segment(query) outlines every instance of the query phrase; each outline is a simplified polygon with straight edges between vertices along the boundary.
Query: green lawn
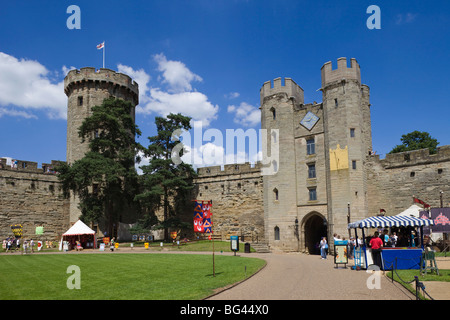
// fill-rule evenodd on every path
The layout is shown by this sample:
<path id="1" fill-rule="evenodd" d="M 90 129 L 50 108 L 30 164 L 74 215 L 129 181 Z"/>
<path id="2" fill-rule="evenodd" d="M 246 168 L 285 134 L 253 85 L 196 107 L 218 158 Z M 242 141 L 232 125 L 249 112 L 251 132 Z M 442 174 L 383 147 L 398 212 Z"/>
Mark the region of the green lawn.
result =
<path id="1" fill-rule="evenodd" d="M 266 264 L 264 260 L 253 258 L 215 255 L 215 278 L 212 273 L 212 255 L 162 254 L 111 254 L 102 253 L 94 254 L 6 255 L 0 256 L 0 300 L 13 300 L 18 299 L 35 300 L 46 299 L 57 300 L 76 299 L 97 300 L 123 300 L 127 299 L 138 300 L 166 300 L 201 299 L 213 293 L 214 289 L 226 286 L 244 279 L 254 273 Z M 80 268 L 81 289 L 67 289 L 67 281 L 73 274 L 67 272 L 67 268 L 73 264 Z"/>
<path id="2" fill-rule="evenodd" d="M 163 248 L 173 251 L 212 251 L 213 245 L 212 241 L 208 240 L 202 240 L 198 241 L 194 241 L 185 243 L 181 240 L 179 246 L 175 244 L 171 243 L 164 243 Z M 220 241 L 214 240 L 214 250 L 216 253 L 225 252 L 231 252 L 230 242 L 224 241 Z M 151 242 L 149 245 L 151 251 L 155 251 L 161 250 L 160 242 Z M 241 241 L 239 244 L 239 252 L 244 252 L 245 248 L 245 244 Z M 135 248 L 140 247 L 144 247 L 144 242 L 138 242 L 133 244 Z M 130 247 L 130 243 L 119 243 L 119 249 L 122 247 Z M 251 253 L 256 251 L 251 247 Z"/>
<path id="3" fill-rule="evenodd" d="M 414 280 L 417 275 L 420 282 L 425 281 L 437 281 L 450 282 L 450 270 L 443 269 L 439 271 L 439 276 L 434 272 L 430 274 L 430 270 L 426 275 L 422 275 L 419 270 L 396 270 L 394 273 L 394 281 L 398 282 L 411 292 L 415 293 L 416 289 L 416 285 Z M 392 277 L 392 271 L 388 271 L 386 274 L 389 279 L 393 278 Z M 419 298 L 424 299 L 424 297 L 421 293 Z"/>

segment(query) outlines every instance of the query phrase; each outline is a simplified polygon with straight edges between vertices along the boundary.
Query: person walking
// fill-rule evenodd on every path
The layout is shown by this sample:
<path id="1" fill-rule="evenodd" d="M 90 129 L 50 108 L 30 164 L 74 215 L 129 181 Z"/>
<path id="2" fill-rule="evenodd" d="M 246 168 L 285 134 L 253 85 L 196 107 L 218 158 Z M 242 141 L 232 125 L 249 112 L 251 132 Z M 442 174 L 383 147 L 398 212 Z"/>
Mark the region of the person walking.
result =
<path id="1" fill-rule="evenodd" d="M 320 245 L 321 259 L 326 259 L 327 257 L 328 244 L 327 243 L 326 237 L 322 237 L 321 242 L 320 240 Z"/>
<path id="2" fill-rule="evenodd" d="M 383 243 L 382 239 L 379 238 L 379 233 L 377 230 L 374 234 L 374 237 L 370 240 L 369 245 L 372 249 L 372 255 L 374 264 L 378 266 L 381 271 L 382 266 L 381 255 L 381 248 L 383 247 Z"/>

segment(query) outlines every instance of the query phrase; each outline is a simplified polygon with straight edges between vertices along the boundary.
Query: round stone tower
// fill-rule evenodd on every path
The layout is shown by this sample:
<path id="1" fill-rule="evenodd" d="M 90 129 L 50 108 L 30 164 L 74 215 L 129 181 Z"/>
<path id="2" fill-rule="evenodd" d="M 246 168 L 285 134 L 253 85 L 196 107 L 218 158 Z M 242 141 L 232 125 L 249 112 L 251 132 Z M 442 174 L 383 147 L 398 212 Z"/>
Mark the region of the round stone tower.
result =
<path id="1" fill-rule="evenodd" d="M 64 79 L 64 91 L 68 98 L 67 127 L 67 157 L 66 161 L 70 164 L 77 160 L 81 159 L 88 150 L 88 143 L 82 143 L 78 134 L 78 130 L 85 118 L 91 115 L 91 110 L 93 106 L 102 104 L 103 100 L 110 97 L 114 97 L 129 101 L 135 106 L 138 104 L 139 96 L 138 84 L 125 74 L 119 73 L 109 69 L 103 69 L 97 70 L 94 68 L 86 67 L 79 70 L 71 70 Z M 133 107 L 132 112 L 132 118 L 135 119 L 135 110 Z"/>
<path id="2" fill-rule="evenodd" d="M 91 67 L 86 67 L 79 70 L 71 70 L 64 79 L 64 91 L 68 98 L 67 127 L 67 151 L 66 162 L 70 164 L 82 158 L 87 152 L 89 147 L 88 142 L 83 143 L 79 136 L 78 131 L 84 120 L 92 114 L 92 106 L 101 105 L 104 99 L 111 97 L 119 98 L 132 103 L 134 107 L 138 104 L 139 96 L 138 84 L 125 74 L 119 73 L 109 69 L 101 69 L 97 70 Z M 78 197 L 71 197 L 70 204 L 70 222 L 72 223 L 77 221 L 81 213 L 77 206 L 79 202 Z M 132 108 L 131 115 L 134 121 L 135 117 L 135 108 Z"/>

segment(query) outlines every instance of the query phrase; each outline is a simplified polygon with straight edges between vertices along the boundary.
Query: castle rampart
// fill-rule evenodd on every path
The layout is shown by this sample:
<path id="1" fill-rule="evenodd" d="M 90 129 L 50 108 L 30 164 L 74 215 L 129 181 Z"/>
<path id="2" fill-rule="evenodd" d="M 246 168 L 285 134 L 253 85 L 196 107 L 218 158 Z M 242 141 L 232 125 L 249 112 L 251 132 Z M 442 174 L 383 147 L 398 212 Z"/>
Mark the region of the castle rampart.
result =
<path id="1" fill-rule="evenodd" d="M 95 84 L 103 83 L 113 87 L 117 86 L 127 90 L 131 94 L 133 95 L 135 100 L 133 104 L 138 105 L 138 101 L 139 93 L 138 84 L 127 75 L 115 71 L 110 69 L 106 69 L 102 68 L 98 70 L 92 67 L 86 67 L 78 70 L 73 70 L 69 71 L 64 80 L 64 90 L 67 96 L 69 96 L 79 83 L 84 82 L 91 83 L 95 89 Z"/>
<path id="2" fill-rule="evenodd" d="M 428 149 L 417 150 L 386 155 L 385 159 L 380 159 L 378 154 L 370 156 L 367 162 L 369 211 L 370 215 L 374 215 L 378 214 L 380 209 L 386 210 L 386 215 L 395 215 L 412 205 L 414 196 L 424 201 L 433 207 L 440 207 L 439 195 L 442 190 L 446 195 L 450 194 L 450 145 L 438 147 L 437 154 L 430 155 Z M 449 201 L 445 201 L 444 206 L 450 205 Z"/>
<path id="3" fill-rule="evenodd" d="M 344 57 L 342 57 L 337 60 L 337 69 L 332 70 L 332 65 L 331 61 L 326 62 L 321 68 L 322 82 L 322 88 L 332 83 L 337 81 L 348 80 L 355 80 L 361 83 L 360 67 L 355 58 L 351 58 L 351 66 L 349 69 L 347 66 L 347 59 Z"/>
<path id="4" fill-rule="evenodd" d="M 290 78 L 284 78 L 284 86 L 282 83 L 282 78 L 280 77 L 273 80 L 273 88 L 271 81 L 266 81 L 260 90 L 260 94 L 261 106 L 263 103 L 264 98 L 278 93 L 282 92 L 286 93 L 288 97 L 294 97 L 297 104 L 303 104 L 304 100 L 304 92 L 302 88 L 298 85 Z"/>
<path id="5" fill-rule="evenodd" d="M 248 163 L 224 165 L 223 171 L 220 166 L 197 168 L 198 177 L 194 181 L 195 187 L 196 198 L 200 200 L 213 200 L 213 211 L 214 234 L 224 240 L 233 235 L 245 236 L 246 241 L 252 240 L 264 241 L 264 219 L 263 196 L 263 177 L 261 174 L 261 164 L 257 163 L 253 166 Z"/>
<path id="6" fill-rule="evenodd" d="M 39 169 L 36 162 L 20 160 L 17 161 L 17 168 L 10 165 L 5 158 L 0 158 L 0 231 L 1 237 L 12 236 L 10 225 L 21 224 L 23 227 L 24 237 L 27 239 L 31 238 L 45 240 L 59 240 L 60 235 L 68 229 L 69 225 L 69 199 L 64 199 L 58 178 L 54 173 L 53 169 L 60 161 L 52 161 L 51 164 L 42 164 L 42 168 Z M 35 236 L 35 226 L 44 226 L 44 235 Z"/>

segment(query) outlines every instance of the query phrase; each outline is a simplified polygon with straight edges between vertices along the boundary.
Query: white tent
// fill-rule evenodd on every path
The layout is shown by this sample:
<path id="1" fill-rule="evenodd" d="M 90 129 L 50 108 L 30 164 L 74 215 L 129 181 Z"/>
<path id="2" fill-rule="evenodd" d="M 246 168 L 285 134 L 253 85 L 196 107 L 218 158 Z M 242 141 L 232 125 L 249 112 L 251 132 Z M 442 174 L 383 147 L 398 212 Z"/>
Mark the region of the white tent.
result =
<path id="1" fill-rule="evenodd" d="M 93 241 L 94 249 L 96 246 L 96 240 L 95 231 L 90 228 L 80 220 L 78 220 L 71 228 L 62 235 L 61 242 L 62 244 L 63 239 L 71 239 L 71 237 L 76 239 L 79 240 L 93 237 Z"/>
<path id="2" fill-rule="evenodd" d="M 414 204 L 409 207 L 409 208 L 398 214 L 395 216 L 401 216 L 414 217 L 419 218 L 419 213 L 424 210 L 423 208 L 415 204 Z"/>

